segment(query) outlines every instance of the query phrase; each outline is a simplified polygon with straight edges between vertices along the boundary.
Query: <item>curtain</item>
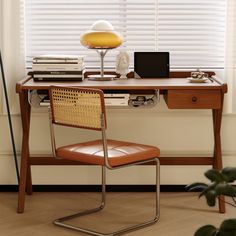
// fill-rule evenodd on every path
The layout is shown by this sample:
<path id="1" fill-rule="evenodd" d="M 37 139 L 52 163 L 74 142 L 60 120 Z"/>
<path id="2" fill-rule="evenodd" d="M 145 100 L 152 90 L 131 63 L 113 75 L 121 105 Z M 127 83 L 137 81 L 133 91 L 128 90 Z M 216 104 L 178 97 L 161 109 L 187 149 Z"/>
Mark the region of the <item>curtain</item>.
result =
<path id="1" fill-rule="evenodd" d="M 19 114 L 19 103 L 17 95 L 15 92 L 15 88 L 16 82 L 23 78 L 25 75 L 25 61 L 24 38 L 24 0 L 0 0 L 0 45 L 2 53 L 5 75 L 9 99 L 11 114 Z M 2 98 L 2 110 L 4 114 L 6 113 L 5 102 Z"/>
<path id="2" fill-rule="evenodd" d="M 235 100 L 236 96 L 236 47 L 236 1 L 234 0 L 228 0 L 227 4 L 227 14 L 226 35 L 226 44 L 225 53 L 226 51 L 225 58 L 225 81 L 227 82 L 228 86 L 228 92 L 226 95 L 225 108 L 225 112 L 228 113 L 235 113 L 236 111 L 236 104 Z"/>

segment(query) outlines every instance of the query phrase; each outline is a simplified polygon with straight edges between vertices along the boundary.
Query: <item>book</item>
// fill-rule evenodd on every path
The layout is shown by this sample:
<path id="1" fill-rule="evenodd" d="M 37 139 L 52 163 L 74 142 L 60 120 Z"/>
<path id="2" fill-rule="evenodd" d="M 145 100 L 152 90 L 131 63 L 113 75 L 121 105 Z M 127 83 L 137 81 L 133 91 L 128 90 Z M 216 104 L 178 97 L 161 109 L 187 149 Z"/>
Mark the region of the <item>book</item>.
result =
<path id="1" fill-rule="evenodd" d="M 33 64 L 78 64 L 81 63 L 75 60 L 66 61 L 54 60 L 41 60 L 39 61 L 33 61 Z"/>
<path id="2" fill-rule="evenodd" d="M 84 64 L 66 64 L 62 63 L 64 64 L 33 64 L 32 66 L 32 70 L 35 71 L 82 71 L 84 68 Z"/>
<path id="3" fill-rule="evenodd" d="M 82 56 L 66 55 L 42 55 L 33 58 L 32 70 L 32 74 L 34 81 L 71 81 L 69 80 L 75 81 L 73 80 L 82 81 L 84 78 L 84 57 Z"/>
<path id="4" fill-rule="evenodd" d="M 79 71 L 81 70 L 75 71 L 76 70 L 72 71 L 33 71 L 32 74 L 35 75 L 50 75 L 54 76 L 59 75 L 81 75 L 86 71 L 84 70 L 83 70 Z"/>
<path id="5" fill-rule="evenodd" d="M 32 76 L 35 82 L 36 81 L 71 81 L 69 80 L 75 81 L 73 80 L 82 81 L 84 78 L 84 70 L 80 71 L 34 71 L 32 72 Z"/>
<path id="6" fill-rule="evenodd" d="M 33 63 L 46 63 L 59 62 L 63 63 L 78 62 L 82 62 L 84 61 L 84 57 L 83 56 L 67 55 L 53 55 L 47 54 L 49 55 L 43 55 L 37 56 L 33 58 Z"/>
<path id="7" fill-rule="evenodd" d="M 77 71 L 32 71 L 31 74 L 35 82 L 36 81 L 82 81 L 84 78 L 84 74 L 85 70 L 79 70 Z"/>
<path id="8" fill-rule="evenodd" d="M 38 81 L 44 82 L 42 81 L 49 82 L 53 82 L 62 81 L 66 82 L 71 81 L 79 81 L 79 82 L 83 81 L 84 77 L 83 75 L 79 76 L 64 76 L 60 77 L 59 75 L 59 77 L 51 76 L 47 76 L 43 75 L 45 76 L 39 76 L 37 77 L 33 76 L 33 80 L 37 82 Z"/>
<path id="9" fill-rule="evenodd" d="M 33 74 L 33 78 L 82 78 L 83 76 L 82 74 L 78 75 L 80 74 L 68 74 L 70 75 L 64 74 L 59 74 L 55 75 L 51 74 Z"/>

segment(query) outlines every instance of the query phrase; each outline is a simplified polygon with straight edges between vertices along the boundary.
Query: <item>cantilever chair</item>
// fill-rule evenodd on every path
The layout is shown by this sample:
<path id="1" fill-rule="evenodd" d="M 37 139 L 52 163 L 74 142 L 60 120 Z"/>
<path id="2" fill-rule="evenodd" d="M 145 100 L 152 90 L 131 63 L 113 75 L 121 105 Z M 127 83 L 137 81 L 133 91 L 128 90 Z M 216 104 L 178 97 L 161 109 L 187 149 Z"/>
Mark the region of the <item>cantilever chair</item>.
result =
<path id="1" fill-rule="evenodd" d="M 160 166 L 158 157 L 160 153 L 159 149 L 156 147 L 145 145 L 127 142 L 106 139 L 106 117 L 103 92 L 97 89 L 92 89 L 69 87 L 52 86 L 50 89 L 51 123 L 52 145 L 55 157 L 65 159 L 73 160 L 89 164 L 100 165 L 102 170 L 102 193 L 101 204 L 99 207 L 68 216 L 60 218 L 54 221 L 56 225 L 94 235 L 102 236 L 103 235 L 118 235 L 148 226 L 158 221 L 160 212 L 159 207 L 160 181 Z M 100 211 L 105 207 L 106 189 L 106 168 L 113 170 L 123 167 L 150 162 L 152 161 L 156 162 L 156 199 L 155 216 L 151 220 L 132 226 L 120 229 L 120 230 L 110 234 L 100 233 L 89 229 L 78 227 L 65 223 L 66 221 L 71 219 Z M 98 140 L 64 146 L 56 148 L 55 138 L 53 130 L 53 125 L 62 125 L 72 127 L 76 127 L 84 129 L 89 129 L 101 132 L 101 140 Z"/>

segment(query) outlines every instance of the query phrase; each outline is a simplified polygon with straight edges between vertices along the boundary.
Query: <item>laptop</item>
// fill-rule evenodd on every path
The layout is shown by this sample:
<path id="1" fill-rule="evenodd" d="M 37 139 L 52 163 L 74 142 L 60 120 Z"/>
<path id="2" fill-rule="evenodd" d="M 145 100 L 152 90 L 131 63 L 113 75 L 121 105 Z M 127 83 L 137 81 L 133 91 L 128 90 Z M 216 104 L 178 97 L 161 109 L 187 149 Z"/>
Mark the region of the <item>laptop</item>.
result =
<path id="1" fill-rule="evenodd" d="M 134 72 L 135 78 L 168 78 L 169 76 L 169 52 L 134 52 Z"/>

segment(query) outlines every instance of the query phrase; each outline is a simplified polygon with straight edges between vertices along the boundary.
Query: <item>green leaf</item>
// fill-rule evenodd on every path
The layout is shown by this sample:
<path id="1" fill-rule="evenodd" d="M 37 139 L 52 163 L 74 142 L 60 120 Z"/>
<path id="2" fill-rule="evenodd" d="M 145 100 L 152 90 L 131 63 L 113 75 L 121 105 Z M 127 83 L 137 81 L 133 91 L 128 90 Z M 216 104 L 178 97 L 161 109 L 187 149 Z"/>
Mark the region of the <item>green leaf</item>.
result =
<path id="1" fill-rule="evenodd" d="M 215 190 L 211 190 L 209 191 L 205 194 L 205 198 L 206 196 L 208 206 L 215 206 L 216 202 L 216 199 L 217 195 Z"/>
<path id="2" fill-rule="evenodd" d="M 215 169 L 211 169 L 207 171 L 206 170 L 205 175 L 206 177 L 213 182 L 220 182 L 224 181 L 224 179 L 222 175 L 218 170 Z"/>
<path id="3" fill-rule="evenodd" d="M 223 195 L 227 196 L 236 197 L 236 187 L 229 185 L 225 183 L 220 183 L 222 184 L 218 184 L 215 189 L 217 195 Z"/>
<path id="4" fill-rule="evenodd" d="M 208 187 L 208 185 L 204 183 L 201 183 L 197 182 L 195 183 L 190 184 L 186 186 L 185 185 L 185 189 L 188 191 L 193 191 L 198 190 L 202 191 Z"/>
<path id="5" fill-rule="evenodd" d="M 204 194 L 205 196 L 207 192 L 211 190 L 214 190 L 218 183 L 214 182 L 212 184 L 208 185 L 208 187 L 204 190 L 202 192 L 199 196 L 199 198 L 203 196 Z"/>
<path id="6" fill-rule="evenodd" d="M 225 220 L 221 223 L 220 230 L 225 231 L 227 231 L 236 230 L 236 219 L 229 219 Z"/>
<path id="7" fill-rule="evenodd" d="M 225 232 L 219 232 L 215 235 L 218 236 L 236 236 L 236 231 L 229 231 Z"/>
<path id="8" fill-rule="evenodd" d="M 236 167 L 228 167 L 224 168 L 221 172 L 223 177 L 224 177 L 225 181 L 230 182 L 234 182 L 236 179 Z"/>
<path id="9" fill-rule="evenodd" d="M 194 235 L 195 236 L 215 236 L 217 231 L 216 227 L 212 225 L 206 225 L 204 226 L 203 226 L 196 231 Z"/>
<path id="10" fill-rule="evenodd" d="M 220 236 L 236 236 L 236 219 L 228 219 L 224 221 L 223 221 L 220 227 L 219 232 L 217 235 Z"/>

